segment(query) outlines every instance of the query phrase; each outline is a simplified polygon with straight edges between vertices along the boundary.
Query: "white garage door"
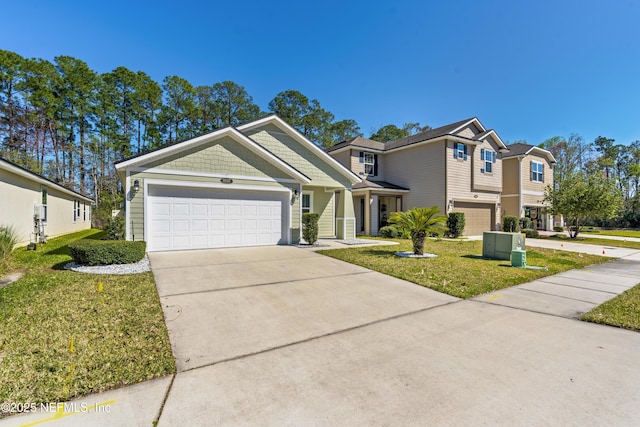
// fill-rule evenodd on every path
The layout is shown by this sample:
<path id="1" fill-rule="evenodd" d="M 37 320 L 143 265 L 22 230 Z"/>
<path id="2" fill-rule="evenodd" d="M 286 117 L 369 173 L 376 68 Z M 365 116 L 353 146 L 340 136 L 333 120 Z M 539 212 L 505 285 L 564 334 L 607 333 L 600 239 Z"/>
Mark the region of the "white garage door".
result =
<path id="1" fill-rule="evenodd" d="M 147 203 L 148 251 L 155 251 L 250 246 L 284 244 L 288 243 L 288 216 L 289 212 L 288 193 L 262 191 L 150 186 Z"/>

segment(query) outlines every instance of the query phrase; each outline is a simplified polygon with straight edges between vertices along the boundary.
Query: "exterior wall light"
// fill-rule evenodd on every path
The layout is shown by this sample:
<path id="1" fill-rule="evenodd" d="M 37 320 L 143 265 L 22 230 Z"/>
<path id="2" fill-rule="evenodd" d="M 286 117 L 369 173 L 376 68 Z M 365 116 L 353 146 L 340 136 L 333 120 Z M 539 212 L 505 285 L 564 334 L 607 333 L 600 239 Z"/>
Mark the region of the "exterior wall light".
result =
<path id="1" fill-rule="evenodd" d="M 133 185 L 133 190 L 134 192 L 138 192 L 140 189 L 140 183 L 138 179 L 135 179 Z"/>

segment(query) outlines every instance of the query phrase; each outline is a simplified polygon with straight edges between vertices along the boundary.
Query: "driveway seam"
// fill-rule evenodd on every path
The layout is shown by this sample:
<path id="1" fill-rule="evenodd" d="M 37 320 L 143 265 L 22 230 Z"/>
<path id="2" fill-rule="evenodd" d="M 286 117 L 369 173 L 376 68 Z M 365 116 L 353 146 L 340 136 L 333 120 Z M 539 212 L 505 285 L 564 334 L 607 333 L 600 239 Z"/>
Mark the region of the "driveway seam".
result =
<path id="1" fill-rule="evenodd" d="M 551 313 L 545 312 L 529 309 L 502 304 L 497 303 L 497 302 L 472 299 L 467 301 L 471 301 L 488 305 L 497 306 L 520 311 L 549 316 L 568 320 L 581 321 L 579 317 L 569 317 Z M 598 304 L 589 303 L 596 307 Z M 583 312 L 579 315 L 582 316 Z"/>
<path id="2" fill-rule="evenodd" d="M 553 278 L 555 276 L 562 278 L 575 280 L 579 280 L 583 282 L 602 284 L 613 286 L 621 287 L 625 287 L 625 285 L 613 284 L 609 283 L 605 283 L 601 281 L 584 279 L 580 278 L 565 276 L 561 275 L 562 273 L 559 274 L 545 277 L 536 280 L 544 280 L 549 278 Z M 580 271 L 578 270 L 573 270 L 576 271 Z"/>
<path id="3" fill-rule="evenodd" d="M 517 288 L 517 290 L 546 295 L 557 297 L 574 301 L 578 301 L 591 304 L 595 304 L 598 305 L 598 303 L 593 303 L 595 302 L 569 297 L 563 296 L 551 293 L 539 291 L 531 289 L 521 288 Z"/>
<path id="4" fill-rule="evenodd" d="M 618 295 L 618 293 L 614 292 L 605 291 L 584 287 L 559 283 L 554 282 L 545 280 L 547 278 L 542 278 L 535 281 L 529 282 L 530 283 L 541 282 L 539 283 L 549 284 L 557 286 L 569 287 L 577 289 L 586 290 L 611 294 L 614 295 Z M 613 286 L 617 286 L 619 285 L 615 285 Z"/>
<path id="5" fill-rule="evenodd" d="M 237 289 L 243 289 L 264 286 L 292 283 L 307 281 L 312 280 L 333 278 L 340 277 L 345 277 L 364 274 L 375 273 L 374 271 L 363 271 L 354 273 L 326 276 L 316 277 L 282 281 L 263 283 L 241 286 L 223 288 L 188 292 L 172 294 L 162 295 L 161 298 L 196 294 L 207 293 L 211 293 L 215 292 L 226 291 Z"/>
<path id="6" fill-rule="evenodd" d="M 157 270 L 187 269 L 200 267 L 217 266 L 237 264 L 249 264 L 263 262 L 267 262 L 288 261 L 288 258 L 284 258 L 280 259 L 257 260 L 245 262 L 239 262 L 235 261 L 233 262 L 211 263 L 192 265 L 184 265 L 169 267 L 155 267 L 156 271 Z M 296 259 L 303 259 L 314 258 L 314 256 L 308 256 L 306 257 L 300 257 Z M 152 269 L 153 271 L 153 265 L 150 261 Z"/>
<path id="7" fill-rule="evenodd" d="M 278 350 L 332 336 L 364 328 L 370 326 L 388 321 L 421 313 L 437 308 L 443 307 L 465 301 L 458 298 L 458 300 L 445 303 L 416 310 L 368 322 L 358 325 L 320 335 L 315 336 L 269 348 L 224 359 L 205 364 L 200 366 L 194 367 L 178 372 L 179 373 L 187 372 L 224 363 L 242 359 L 256 355 Z"/>
<path id="8" fill-rule="evenodd" d="M 177 375 L 177 371 L 176 373 L 172 374 L 172 378 L 168 387 L 165 393 L 165 395 L 162 401 L 159 409 L 158 414 L 155 420 L 155 424 L 154 425 L 158 424 L 167 401 L 174 382 Z"/>

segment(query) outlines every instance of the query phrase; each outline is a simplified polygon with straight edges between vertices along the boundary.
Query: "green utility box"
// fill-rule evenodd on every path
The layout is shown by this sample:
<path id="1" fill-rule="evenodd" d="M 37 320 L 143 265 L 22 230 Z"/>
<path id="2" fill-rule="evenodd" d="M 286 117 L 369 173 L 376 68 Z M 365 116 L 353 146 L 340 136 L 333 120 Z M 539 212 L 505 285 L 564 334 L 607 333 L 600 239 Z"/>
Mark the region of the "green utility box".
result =
<path id="1" fill-rule="evenodd" d="M 525 267 L 526 265 L 526 251 L 524 250 L 520 250 L 516 249 L 511 252 L 511 263 L 512 267 Z"/>
<path id="2" fill-rule="evenodd" d="M 525 249 L 525 235 L 518 233 L 514 233 L 495 231 L 483 232 L 483 257 L 492 259 L 507 260 L 511 260 L 511 252 L 516 249 Z"/>

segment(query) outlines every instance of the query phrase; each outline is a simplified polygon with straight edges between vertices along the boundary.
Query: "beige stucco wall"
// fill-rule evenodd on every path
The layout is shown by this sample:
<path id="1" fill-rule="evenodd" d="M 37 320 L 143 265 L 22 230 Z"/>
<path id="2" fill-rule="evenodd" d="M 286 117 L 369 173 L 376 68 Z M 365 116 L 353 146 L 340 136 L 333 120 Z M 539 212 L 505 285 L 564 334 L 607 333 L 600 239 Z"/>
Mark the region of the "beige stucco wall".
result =
<path id="1" fill-rule="evenodd" d="M 503 174 L 501 156 L 498 150 L 498 145 L 488 136 L 482 143 L 473 149 L 473 163 L 474 163 L 472 171 L 473 177 L 473 188 L 486 191 L 501 192 L 502 190 L 502 172 Z M 481 169 L 486 169 L 486 161 L 481 159 L 482 149 L 496 153 L 496 162 L 491 164 L 492 169 L 492 173 L 481 173 Z"/>
<path id="2" fill-rule="evenodd" d="M 47 201 L 47 221 L 45 227 L 45 234 L 50 238 L 87 229 L 91 227 L 91 205 L 80 198 L 80 217 L 74 220 L 74 197 L 56 189 L 53 185 L 47 186 L 5 170 L 0 169 L 0 195 L 5 202 L 0 203 L 0 226 L 13 226 L 18 234 L 18 245 L 24 245 L 30 241 L 34 228 L 33 218 L 34 214 L 34 205 L 41 204 L 41 188 L 46 188 L 48 192 Z"/>
<path id="3" fill-rule="evenodd" d="M 501 199 L 501 211 L 502 217 L 508 215 L 520 217 L 521 215 L 519 204 L 519 199 L 517 196 L 511 197 L 504 197 L 504 195 Z"/>

